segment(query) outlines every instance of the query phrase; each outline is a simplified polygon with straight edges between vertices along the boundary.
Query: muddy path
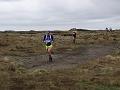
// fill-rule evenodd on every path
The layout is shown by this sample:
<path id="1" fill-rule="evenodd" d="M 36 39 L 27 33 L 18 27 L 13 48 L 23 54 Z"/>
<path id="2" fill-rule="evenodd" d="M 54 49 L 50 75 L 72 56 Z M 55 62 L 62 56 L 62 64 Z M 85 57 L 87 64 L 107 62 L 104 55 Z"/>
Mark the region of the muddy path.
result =
<path id="1" fill-rule="evenodd" d="M 60 53 L 55 54 L 54 52 L 53 56 L 53 60 L 55 60 L 51 63 L 48 62 L 48 56 L 46 55 L 31 55 L 22 57 L 16 56 L 11 56 L 11 58 L 22 64 L 25 67 L 29 69 L 34 69 L 38 68 L 43 69 L 53 70 L 60 69 L 71 68 L 76 66 L 82 63 L 84 63 L 88 60 L 95 60 L 96 58 L 100 58 L 107 55 L 111 54 L 116 48 L 118 48 L 119 45 L 115 44 L 109 44 L 103 45 L 105 44 L 100 44 L 98 45 L 81 45 L 80 47 L 73 50 L 72 49 L 68 49 L 67 51 Z"/>

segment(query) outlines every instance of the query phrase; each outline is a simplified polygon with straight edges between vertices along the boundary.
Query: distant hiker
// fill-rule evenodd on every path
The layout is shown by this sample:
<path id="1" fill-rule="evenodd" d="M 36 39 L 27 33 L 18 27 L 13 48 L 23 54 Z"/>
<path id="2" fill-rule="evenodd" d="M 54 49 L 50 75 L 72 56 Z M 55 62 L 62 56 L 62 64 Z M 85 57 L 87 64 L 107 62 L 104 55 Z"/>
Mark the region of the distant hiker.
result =
<path id="1" fill-rule="evenodd" d="M 53 45 L 52 45 L 54 37 L 53 39 L 53 35 L 49 34 L 51 33 L 49 32 L 45 35 L 44 36 L 43 41 L 44 41 L 47 52 L 49 56 L 49 62 L 52 62 L 52 60 L 53 62 L 51 53 L 52 49 Z"/>
<path id="2" fill-rule="evenodd" d="M 76 39 L 76 32 L 73 32 L 72 37 L 73 35 L 73 42 L 75 45 Z"/>
<path id="3" fill-rule="evenodd" d="M 109 30 L 110 29 L 106 28 L 106 31 L 109 32 Z"/>
<path id="4" fill-rule="evenodd" d="M 112 32 L 112 28 L 110 26 L 109 31 Z"/>

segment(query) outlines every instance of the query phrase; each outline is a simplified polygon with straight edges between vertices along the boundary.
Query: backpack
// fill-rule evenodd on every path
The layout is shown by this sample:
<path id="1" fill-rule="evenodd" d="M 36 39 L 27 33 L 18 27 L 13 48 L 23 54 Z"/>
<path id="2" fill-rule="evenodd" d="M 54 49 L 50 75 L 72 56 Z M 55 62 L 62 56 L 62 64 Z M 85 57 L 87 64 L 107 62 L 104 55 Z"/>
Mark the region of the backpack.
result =
<path id="1" fill-rule="evenodd" d="M 48 36 L 48 35 L 45 35 L 45 40 L 47 40 Z M 49 40 L 52 40 L 52 36 L 50 34 L 49 37 L 50 36 Z"/>
<path id="2" fill-rule="evenodd" d="M 46 36 L 45 34 L 45 41 L 47 42 L 51 42 L 52 40 L 52 35 L 49 35 L 49 39 L 47 34 Z"/>

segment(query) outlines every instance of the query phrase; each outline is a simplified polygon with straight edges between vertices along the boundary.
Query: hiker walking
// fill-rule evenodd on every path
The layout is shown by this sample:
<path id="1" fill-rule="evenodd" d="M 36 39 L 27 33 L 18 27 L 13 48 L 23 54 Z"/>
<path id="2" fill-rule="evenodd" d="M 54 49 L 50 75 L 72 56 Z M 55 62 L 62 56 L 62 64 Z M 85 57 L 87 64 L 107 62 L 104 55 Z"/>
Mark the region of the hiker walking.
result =
<path id="1" fill-rule="evenodd" d="M 72 37 L 73 35 L 73 42 L 75 45 L 76 39 L 76 32 L 73 32 Z"/>
<path id="2" fill-rule="evenodd" d="M 46 35 L 44 35 L 43 41 L 45 44 L 46 49 L 49 56 L 49 62 L 50 62 L 54 61 L 52 59 L 52 54 L 51 56 L 52 53 L 51 52 L 53 47 L 52 42 L 53 44 L 53 38 L 54 40 L 53 35 L 49 34 L 51 33 L 49 32 L 48 31 Z"/>
<path id="3" fill-rule="evenodd" d="M 109 30 L 110 29 L 106 28 L 106 31 L 109 32 Z"/>
<path id="4" fill-rule="evenodd" d="M 109 31 L 112 32 L 112 28 L 110 26 Z"/>

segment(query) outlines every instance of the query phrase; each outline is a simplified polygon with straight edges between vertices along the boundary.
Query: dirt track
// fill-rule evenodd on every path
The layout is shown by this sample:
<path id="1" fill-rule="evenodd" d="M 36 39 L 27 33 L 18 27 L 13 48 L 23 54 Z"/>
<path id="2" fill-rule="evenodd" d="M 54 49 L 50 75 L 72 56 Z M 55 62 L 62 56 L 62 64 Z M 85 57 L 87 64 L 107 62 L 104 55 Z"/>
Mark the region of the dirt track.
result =
<path id="1" fill-rule="evenodd" d="M 18 56 L 9 56 L 9 58 L 11 58 L 19 63 L 23 65 L 27 68 L 32 69 L 40 68 L 41 69 L 48 69 L 52 70 L 59 69 L 71 68 L 76 66 L 87 61 L 88 60 L 96 60 L 94 59 L 99 58 L 112 53 L 116 48 L 116 47 L 120 46 L 116 44 L 108 44 L 104 45 L 102 44 L 100 45 L 81 45 L 80 47 L 73 50 L 71 49 L 66 50 L 66 52 L 62 51 L 64 52 L 57 54 L 53 54 L 53 58 L 54 62 L 50 63 L 48 61 L 48 56 L 46 55 L 30 55 L 22 57 Z"/>

